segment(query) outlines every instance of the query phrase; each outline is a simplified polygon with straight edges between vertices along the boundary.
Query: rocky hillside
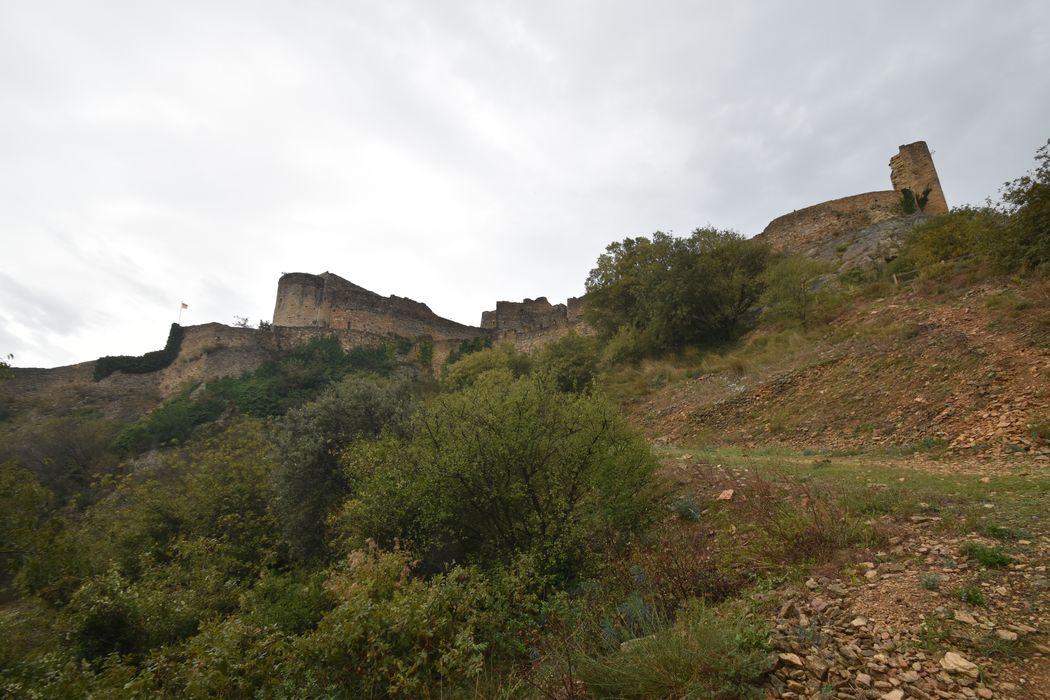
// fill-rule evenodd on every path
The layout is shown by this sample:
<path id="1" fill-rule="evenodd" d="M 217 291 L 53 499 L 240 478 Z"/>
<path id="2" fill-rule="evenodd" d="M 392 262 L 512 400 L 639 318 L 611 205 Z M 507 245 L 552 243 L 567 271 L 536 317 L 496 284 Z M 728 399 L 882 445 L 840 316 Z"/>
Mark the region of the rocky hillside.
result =
<path id="1" fill-rule="evenodd" d="M 1045 432 L 1050 418 L 1050 318 L 1046 310 L 1050 289 L 1044 283 L 1022 287 L 999 283 L 939 294 L 914 289 L 859 302 L 836 318 L 828 327 L 811 333 L 764 331 L 749 338 L 744 345 L 722 358 L 722 369 L 668 383 L 629 407 L 635 422 L 658 443 L 785 446 L 816 449 L 944 447 L 953 450 L 1036 455 L 1037 460 L 1050 461 Z"/>

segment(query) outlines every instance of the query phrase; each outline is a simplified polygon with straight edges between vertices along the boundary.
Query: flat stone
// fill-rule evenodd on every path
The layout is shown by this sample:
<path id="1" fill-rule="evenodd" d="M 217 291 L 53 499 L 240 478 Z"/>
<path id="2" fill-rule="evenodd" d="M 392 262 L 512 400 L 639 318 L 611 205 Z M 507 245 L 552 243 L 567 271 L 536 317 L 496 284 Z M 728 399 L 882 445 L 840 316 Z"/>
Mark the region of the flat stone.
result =
<path id="1" fill-rule="evenodd" d="M 849 623 L 851 626 L 859 628 L 864 627 L 869 623 L 868 619 L 863 616 L 857 616 Z"/>
<path id="2" fill-rule="evenodd" d="M 942 668 L 950 673 L 959 673 L 975 679 L 978 675 L 978 667 L 963 656 L 955 652 L 950 651 L 945 653 L 939 662 Z"/>
<path id="3" fill-rule="evenodd" d="M 778 656 L 780 660 L 790 665 L 801 668 L 805 665 L 802 660 L 797 654 L 791 653 L 780 653 Z"/>
<path id="4" fill-rule="evenodd" d="M 895 689 L 883 694 L 880 698 L 880 700 L 903 700 L 904 696 L 904 692 L 899 689 Z"/>
<path id="5" fill-rule="evenodd" d="M 872 683 L 872 679 L 870 675 L 863 673 L 857 673 L 855 677 L 855 683 L 860 686 L 866 687 L 870 687 Z"/>
<path id="6" fill-rule="evenodd" d="M 1012 642 L 1018 640 L 1018 633 L 1004 629 L 996 629 L 995 632 L 998 637 L 1003 640 Z"/>
<path id="7" fill-rule="evenodd" d="M 971 625 L 977 624 L 976 619 L 969 613 L 963 610 L 955 610 L 954 613 L 954 620 L 965 623 Z"/>

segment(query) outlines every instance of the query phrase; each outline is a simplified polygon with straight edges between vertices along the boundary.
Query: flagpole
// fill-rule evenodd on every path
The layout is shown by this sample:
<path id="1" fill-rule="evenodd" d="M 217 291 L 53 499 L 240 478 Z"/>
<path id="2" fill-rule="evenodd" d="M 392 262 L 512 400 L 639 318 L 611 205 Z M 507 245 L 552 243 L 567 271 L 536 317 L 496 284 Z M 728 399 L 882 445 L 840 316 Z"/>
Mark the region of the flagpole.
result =
<path id="1" fill-rule="evenodd" d="M 177 324 L 181 326 L 181 314 L 183 310 L 183 306 L 181 303 L 180 306 Z"/>

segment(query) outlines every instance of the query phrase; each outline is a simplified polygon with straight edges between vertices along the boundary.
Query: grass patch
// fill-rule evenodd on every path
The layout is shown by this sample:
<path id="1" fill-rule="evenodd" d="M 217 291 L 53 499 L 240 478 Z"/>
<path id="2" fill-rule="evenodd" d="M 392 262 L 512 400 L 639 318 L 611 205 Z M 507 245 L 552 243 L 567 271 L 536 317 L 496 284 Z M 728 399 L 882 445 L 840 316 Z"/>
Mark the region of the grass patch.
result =
<path id="1" fill-rule="evenodd" d="M 980 534 L 995 539 L 1003 541 L 1013 541 L 1032 538 L 1032 534 L 1023 530 L 1006 527 L 1000 525 L 989 523 L 979 523 L 974 529 Z"/>
<path id="2" fill-rule="evenodd" d="M 983 606 L 987 603 L 982 590 L 976 585 L 971 583 L 956 587 L 950 590 L 949 594 L 953 597 L 965 603 L 976 606 Z"/>
<path id="3" fill-rule="evenodd" d="M 920 576 L 920 587 L 925 590 L 931 591 L 935 591 L 939 590 L 941 583 L 941 576 L 934 574 L 924 574 Z"/>
<path id="4" fill-rule="evenodd" d="M 748 616 L 742 605 L 711 607 L 694 600 L 681 610 L 673 626 L 657 629 L 647 635 L 607 648 L 604 653 L 586 654 L 578 660 L 579 675 L 589 692 L 596 698 L 700 697 L 713 699 L 758 698 L 762 695 L 758 685 L 769 668 L 768 631 Z"/>
<path id="5" fill-rule="evenodd" d="M 986 568 L 1004 568 L 1015 561 L 999 547 L 989 547 L 976 542 L 969 541 L 962 544 L 959 551 L 965 556 L 976 561 Z"/>

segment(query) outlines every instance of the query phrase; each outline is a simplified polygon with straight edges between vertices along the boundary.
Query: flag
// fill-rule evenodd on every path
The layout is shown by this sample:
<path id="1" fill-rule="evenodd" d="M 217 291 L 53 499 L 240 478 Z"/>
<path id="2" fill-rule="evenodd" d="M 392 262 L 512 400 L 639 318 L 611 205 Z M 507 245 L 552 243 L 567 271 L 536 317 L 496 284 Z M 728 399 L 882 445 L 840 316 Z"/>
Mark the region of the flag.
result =
<path id="1" fill-rule="evenodd" d="M 185 302 L 181 303 L 181 309 L 187 309 L 188 307 L 188 306 Z"/>

